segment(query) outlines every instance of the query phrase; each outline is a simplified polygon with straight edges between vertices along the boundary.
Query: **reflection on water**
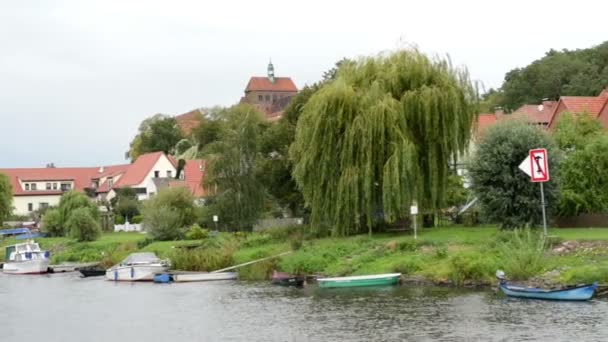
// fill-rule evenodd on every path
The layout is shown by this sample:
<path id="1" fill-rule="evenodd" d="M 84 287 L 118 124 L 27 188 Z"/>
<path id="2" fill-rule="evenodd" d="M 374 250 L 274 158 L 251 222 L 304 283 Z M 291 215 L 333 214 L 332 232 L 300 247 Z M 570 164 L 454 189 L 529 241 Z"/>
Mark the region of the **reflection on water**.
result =
<path id="1" fill-rule="evenodd" d="M 81 279 L 75 274 L 57 274 L 41 276 L 0 275 L 0 323 L 0 341 L 42 340 L 47 341 L 158 341 L 166 340 L 185 341 L 604 341 L 608 340 L 608 326 L 603 322 L 608 314 L 608 302 L 594 301 L 583 303 L 551 302 L 510 299 L 490 293 L 438 288 L 393 287 L 349 289 L 320 289 L 312 286 L 301 290 L 273 286 L 263 283 L 239 283 L 235 282 L 172 284 L 134 283 L 111 283 L 98 278 Z"/>

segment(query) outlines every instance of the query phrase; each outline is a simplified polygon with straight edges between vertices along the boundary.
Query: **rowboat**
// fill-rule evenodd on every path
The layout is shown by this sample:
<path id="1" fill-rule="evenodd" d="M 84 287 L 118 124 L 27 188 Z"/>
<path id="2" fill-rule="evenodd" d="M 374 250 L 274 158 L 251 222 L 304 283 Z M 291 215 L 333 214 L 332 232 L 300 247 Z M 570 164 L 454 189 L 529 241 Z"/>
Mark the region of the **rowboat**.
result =
<path id="1" fill-rule="evenodd" d="M 284 286 L 288 286 L 303 287 L 305 281 L 305 277 L 301 276 L 293 275 L 288 273 L 273 271 L 273 274 L 271 280 L 273 284 Z"/>
<path id="2" fill-rule="evenodd" d="M 591 299 L 597 290 L 598 284 L 597 282 L 590 284 L 581 285 L 561 288 L 559 289 L 546 289 L 531 287 L 525 287 L 512 284 L 507 282 L 502 271 L 497 271 L 497 277 L 499 280 L 499 287 L 504 294 L 510 297 L 550 300 L 571 301 L 585 301 Z"/>
<path id="3" fill-rule="evenodd" d="M 317 279 L 320 288 L 336 288 L 353 287 L 394 285 L 400 282 L 401 273 L 392 273 L 390 274 L 384 274 L 372 275 L 343 277 L 325 278 Z"/>

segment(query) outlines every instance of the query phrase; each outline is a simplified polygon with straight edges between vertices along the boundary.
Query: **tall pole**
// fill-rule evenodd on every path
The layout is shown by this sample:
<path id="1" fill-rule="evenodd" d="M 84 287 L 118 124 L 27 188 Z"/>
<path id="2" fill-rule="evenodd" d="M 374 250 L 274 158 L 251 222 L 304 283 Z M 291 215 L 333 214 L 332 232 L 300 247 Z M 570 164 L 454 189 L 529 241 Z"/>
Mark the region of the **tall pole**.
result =
<path id="1" fill-rule="evenodd" d="M 417 239 L 417 218 L 416 220 L 417 215 L 415 214 L 413 215 L 414 231 L 414 239 Z"/>
<path id="2" fill-rule="evenodd" d="M 544 191 L 543 182 L 540 182 L 541 202 L 542 207 L 543 223 L 543 228 L 545 238 L 547 236 L 547 232 L 546 215 L 545 204 Z"/>

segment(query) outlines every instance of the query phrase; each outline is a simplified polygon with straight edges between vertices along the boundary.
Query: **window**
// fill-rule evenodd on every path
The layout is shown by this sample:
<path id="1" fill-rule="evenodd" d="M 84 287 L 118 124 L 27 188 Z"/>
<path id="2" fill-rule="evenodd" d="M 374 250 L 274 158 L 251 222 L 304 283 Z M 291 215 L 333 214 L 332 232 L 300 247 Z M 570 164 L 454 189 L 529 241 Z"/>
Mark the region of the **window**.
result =
<path id="1" fill-rule="evenodd" d="M 49 203 L 44 202 L 40 202 L 39 205 L 39 210 L 45 210 L 49 207 Z"/>
<path id="2" fill-rule="evenodd" d="M 31 190 L 33 191 L 37 190 L 37 185 L 36 183 L 32 183 L 31 186 Z"/>
<path id="3" fill-rule="evenodd" d="M 277 98 L 277 95 L 276 94 L 272 96 L 273 100 L 273 102 L 276 102 Z"/>
<path id="4" fill-rule="evenodd" d="M 51 183 L 46 183 L 46 190 L 51 190 Z"/>
<path id="5" fill-rule="evenodd" d="M 265 98 L 265 99 L 268 103 L 270 100 L 270 95 L 266 95 Z"/>
<path id="6" fill-rule="evenodd" d="M 30 190 L 30 184 L 29 183 L 25 183 L 25 190 L 28 191 Z"/>
<path id="7" fill-rule="evenodd" d="M 159 178 L 159 173 L 161 172 L 157 171 L 154 171 L 154 178 Z"/>
<path id="8" fill-rule="evenodd" d="M 53 190 L 57 190 L 57 183 L 53 183 Z"/>
<path id="9" fill-rule="evenodd" d="M 113 187 L 113 178 L 108 178 L 108 187 L 111 188 Z"/>
<path id="10" fill-rule="evenodd" d="M 67 191 L 71 190 L 71 184 L 69 183 L 61 183 L 60 187 L 61 189 L 61 191 Z"/>
<path id="11" fill-rule="evenodd" d="M 171 178 L 172 176 L 172 172 L 171 170 L 167 170 L 166 172 L 167 176 L 167 178 Z"/>
<path id="12" fill-rule="evenodd" d="M 29 212 L 33 211 L 33 203 L 28 203 L 28 210 Z"/>
<path id="13" fill-rule="evenodd" d="M 259 101 L 263 101 L 263 96 L 261 95 L 259 95 L 258 98 Z"/>

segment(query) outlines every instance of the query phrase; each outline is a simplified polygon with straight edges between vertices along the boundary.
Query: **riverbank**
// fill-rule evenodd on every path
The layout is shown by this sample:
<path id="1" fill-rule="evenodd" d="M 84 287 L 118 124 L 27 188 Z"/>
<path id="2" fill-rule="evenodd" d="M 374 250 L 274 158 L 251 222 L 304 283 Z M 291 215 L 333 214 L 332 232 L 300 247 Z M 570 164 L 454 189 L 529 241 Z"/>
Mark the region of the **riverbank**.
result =
<path id="1" fill-rule="evenodd" d="M 261 233 L 221 233 L 203 240 L 152 242 L 140 233 L 106 233 L 94 242 L 82 243 L 66 238 L 37 238 L 38 242 L 52 253 L 52 263 L 101 261 L 103 266 L 108 267 L 117 263 L 129 254 L 138 251 L 148 251 L 172 260 L 175 269 L 207 271 L 274 255 L 291 250 L 291 254 L 281 258 L 262 262 L 239 269 L 241 280 L 267 280 L 273 269 L 292 273 L 337 276 L 401 272 L 407 281 L 426 282 L 441 285 L 470 286 L 493 284 L 495 269 L 503 269 L 510 278 L 544 285 L 580 283 L 594 281 L 608 283 L 608 229 L 551 229 L 549 241 L 545 244 L 534 232 L 502 232 L 494 227 L 447 227 L 421 230 L 417 241 L 408 233 L 364 235 L 345 238 L 304 238 L 304 234 L 297 230 L 276 229 Z M 2 241 L 2 247 L 15 242 L 9 239 Z"/>

